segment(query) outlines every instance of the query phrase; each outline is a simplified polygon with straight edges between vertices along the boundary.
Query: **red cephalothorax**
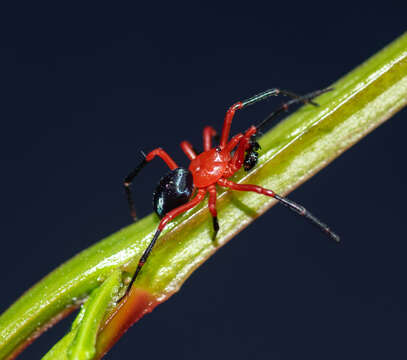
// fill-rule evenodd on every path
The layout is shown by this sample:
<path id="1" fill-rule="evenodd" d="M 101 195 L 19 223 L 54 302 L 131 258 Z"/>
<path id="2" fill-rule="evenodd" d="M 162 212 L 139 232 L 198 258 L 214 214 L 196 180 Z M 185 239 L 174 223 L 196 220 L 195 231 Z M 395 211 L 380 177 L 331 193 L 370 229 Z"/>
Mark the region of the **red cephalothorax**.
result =
<path id="1" fill-rule="evenodd" d="M 193 159 L 191 161 L 189 168 L 190 172 L 192 173 L 194 184 L 197 188 L 204 188 L 216 183 L 224 174 L 228 166 L 231 157 L 229 152 L 225 150 L 221 150 L 221 148 L 217 147 L 203 152 Z"/>
<path id="2" fill-rule="evenodd" d="M 322 222 L 303 207 L 288 199 L 280 196 L 272 191 L 255 185 L 240 184 L 227 180 L 242 167 L 248 172 L 257 164 L 259 145 L 256 140 L 259 129 L 280 114 L 288 109 L 290 105 L 298 103 L 310 103 L 317 106 L 311 99 L 331 89 L 319 90 L 302 96 L 286 91 L 274 88 L 232 105 L 226 113 L 219 144 L 213 148 L 212 141 L 217 134 L 215 130 L 209 126 L 205 127 L 203 131 L 203 152 L 198 155 L 188 141 L 183 141 L 180 146 L 186 155 L 191 161 L 188 169 L 178 166 L 172 158 L 161 148 L 154 149 L 146 155 L 141 163 L 125 178 L 124 183 L 126 193 L 132 216 L 136 220 L 136 214 L 130 188 L 132 181 L 144 166 L 157 156 L 161 158 L 171 170 L 160 181 L 154 193 L 154 209 L 161 219 L 156 232 L 151 242 L 139 260 L 138 266 L 128 287 L 128 292 L 152 250 L 157 239 L 167 223 L 176 217 L 199 204 L 208 192 L 208 207 L 213 219 L 214 239 L 215 239 L 219 229 L 216 206 L 216 185 L 239 191 L 249 191 L 275 198 L 281 203 L 298 214 L 306 218 L 335 240 L 339 242 L 339 236 L 333 232 Z M 229 140 L 231 124 L 236 111 L 272 96 L 280 94 L 287 96 L 292 99 L 282 105 L 259 124 L 248 128 L 246 132 L 237 134 Z"/>

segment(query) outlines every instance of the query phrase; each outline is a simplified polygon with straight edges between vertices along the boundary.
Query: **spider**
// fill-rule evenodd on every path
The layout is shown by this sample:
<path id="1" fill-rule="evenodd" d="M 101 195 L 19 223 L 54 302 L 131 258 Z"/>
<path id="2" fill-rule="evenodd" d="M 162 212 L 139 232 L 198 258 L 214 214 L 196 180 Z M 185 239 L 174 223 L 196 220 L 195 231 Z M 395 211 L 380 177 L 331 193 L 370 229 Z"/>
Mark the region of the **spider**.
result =
<path id="1" fill-rule="evenodd" d="M 318 106 L 312 99 L 325 92 L 332 90 L 331 88 L 316 91 L 300 96 L 289 91 L 273 88 L 236 103 L 229 108 L 226 114 L 218 146 L 212 147 L 212 140 L 217 136 L 217 132 L 211 126 L 206 126 L 203 131 L 203 143 L 204 151 L 198 155 L 188 141 L 182 141 L 180 147 L 191 162 L 188 169 L 178 166 L 174 160 L 161 148 L 156 148 L 146 155 L 142 151 L 143 161 L 124 179 L 124 187 L 133 220 L 137 220 L 136 213 L 130 187 L 133 180 L 145 166 L 156 157 L 161 158 L 171 170 L 161 178 L 153 195 L 153 208 L 161 220 L 155 233 L 150 243 L 139 260 L 136 270 L 127 288 L 128 293 L 151 252 L 159 236 L 165 227 L 172 219 L 196 206 L 209 194 L 208 207 L 213 220 L 214 240 L 219 230 L 216 206 L 216 185 L 234 190 L 254 192 L 274 198 L 291 210 L 307 219 L 336 241 L 339 241 L 339 236 L 326 225 L 302 206 L 269 190 L 256 185 L 240 184 L 227 180 L 242 167 L 248 172 L 257 164 L 259 145 L 255 137 L 264 126 L 281 113 L 288 110 L 291 105 L 298 103 L 310 104 Z M 236 111 L 263 100 L 269 97 L 279 95 L 289 96 L 291 100 L 283 104 L 256 126 L 251 126 L 243 133 L 238 133 L 229 140 L 231 124 Z"/>

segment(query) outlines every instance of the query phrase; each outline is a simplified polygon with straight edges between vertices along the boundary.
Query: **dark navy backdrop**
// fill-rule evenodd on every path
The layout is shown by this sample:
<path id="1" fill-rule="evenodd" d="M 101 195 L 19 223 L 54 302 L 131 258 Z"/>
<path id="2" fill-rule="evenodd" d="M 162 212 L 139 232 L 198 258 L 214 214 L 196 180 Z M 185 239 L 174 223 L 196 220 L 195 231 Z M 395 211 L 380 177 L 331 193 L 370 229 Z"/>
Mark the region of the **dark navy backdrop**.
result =
<path id="1" fill-rule="evenodd" d="M 189 4 L 118 5 L 76 6 L 71 3 L 44 6 L 36 2 L 12 8 L 2 4 L 0 27 L 0 88 L 1 150 L 0 207 L 2 248 L 0 265 L 1 291 L 0 312 L 6 309 L 22 292 L 66 259 L 130 222 L 121 184 L 122 178 L 139 161 L 138 150 L 162 146 L 182 164 L 184 157 L 177 144 L 185 138 L 200 146 L 201 130 L 206 123 L 220 127 L 226 108 L 235 101 L 276 85 L 302 93 L 329 85 L 405 31 L 407 5 L 390 1 L 366 6 L 336 2 L 279 3 L 275 1 L 254 4 L 193 2 Z M 291 197 L 314 211 L 340 233 L 344 243 L 338 247 L 309 225 L 279 206 L 274 208 L 239 235 L 191 276 L 180 292 L 132 328 L 106 358 L 111 359 L 133 358 L 232 359 L 357 359 L 401 359 L 407 356 L 405 341 L 407 320 L 405 210 L 405 136 L 407 112 L 402 111 L 293 193 Z M 165 167 L 157 161 L 139 180 L 138 207 L 143 215 L 151 211 L 151 191 Z M 68 328 L 70 319 L 53 328 L 23 354 L 20 359 L 38 359 Z M 247 109 L 234 124 L 233 131 L 243 129 L 269 112 L 274 102 Z M 245 263 L 255 255 L 256 261 L 248 269 Z"/>

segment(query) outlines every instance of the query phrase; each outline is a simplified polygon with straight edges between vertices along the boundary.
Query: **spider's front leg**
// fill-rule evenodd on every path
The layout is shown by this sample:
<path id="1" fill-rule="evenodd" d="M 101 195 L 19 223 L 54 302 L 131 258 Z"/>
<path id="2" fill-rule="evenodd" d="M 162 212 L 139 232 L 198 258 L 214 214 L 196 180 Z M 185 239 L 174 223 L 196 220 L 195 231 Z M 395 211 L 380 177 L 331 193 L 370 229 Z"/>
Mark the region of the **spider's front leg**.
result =
<path id="1" fill-rule="evenodd" d="M 231 165 L 234 169 L 235 172 L 239 170 L 243 165 L 245 163 L 246 157 L 246 151 L 250 150 L 251 149 L 255 149 L 252 144 L 252 139 L 255 135 L 257 133 L 257 129 L 255 126 L 251 126 L 246 132 L 243 137 L 240 141 L 231 161 Z M 255 164 L 255 163 L 250 167 L 252 168 Z M 246 167 L 245 165 L 245 169 L 246 171 Z"/>
<path id="2" fill-rule="evenodd" d="M 258 130 L 281 113 L 288 110 L 290 106 L 297 103 L 301 103 L 305 104 L 309 103 L 315 106 L 319 105 L 313 101 L 314 98 L 323 93 L 333 89 L 329 88 L 315 91 L 301 96 L 289 91 L 277 88 L 273 88 L 253 96 L 245 100 L 236 103 L 229 108 L 226 114 L 223 126 L 220 143 L 220 144 L 223 149 L 226 145 L 229 137 L 232 121 L 236 111 L 264 100 L 272 96 L 284 95 L 293 99 L 285 103 L 278 109 L 272 113 L 262 122 L 257 127 Z"/>
<path id="3" fill-rule="evenodd" d="M 272 88 L 261 93 L 255 95 L 245 100 L 237 102 L 229 108 L 226 114 L 223 126 L 220 143 L 221 147 L 225 147 L 227 143 L 229 137 L 231 125 L 234 116 L 237 109 L 238 110 L 264 100 L 272 96 L 276 96 L 280 94 L 296 99 L 296 101 L 304 101 L 301 97 L 291 92 L 284 90 L 276 88 Z M 311 101 L 309 100 L 305 100 L 305 103 Z"/>
<path id="4" fill-rule="evenodd" d="M 215 129 L 214 128 L 210 126 L 206 126 L 203 131 L 203 145 L 204 151 L 209 151 L 212 147 L 212 139 L 217 137 L 217 133 Z"/>

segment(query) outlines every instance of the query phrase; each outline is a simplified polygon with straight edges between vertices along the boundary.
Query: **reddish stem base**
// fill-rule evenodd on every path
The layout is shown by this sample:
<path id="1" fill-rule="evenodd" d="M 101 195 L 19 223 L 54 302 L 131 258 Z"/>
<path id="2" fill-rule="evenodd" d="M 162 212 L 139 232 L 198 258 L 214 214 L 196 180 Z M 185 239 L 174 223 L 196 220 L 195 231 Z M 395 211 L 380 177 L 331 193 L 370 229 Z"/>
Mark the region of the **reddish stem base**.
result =
<path id="1" fill-rule="evenodd" d="M 154 296 L 147 291 L 133 286 L 128 295 L 124 297 L 121 301 L 115 308 L 99 334 L 96 346 L 96 351 L 97 355 L 95 359 L 101 359 L 106 353 L 133 324 L 146 314 L 152 311 L 159 303 Z"/>

